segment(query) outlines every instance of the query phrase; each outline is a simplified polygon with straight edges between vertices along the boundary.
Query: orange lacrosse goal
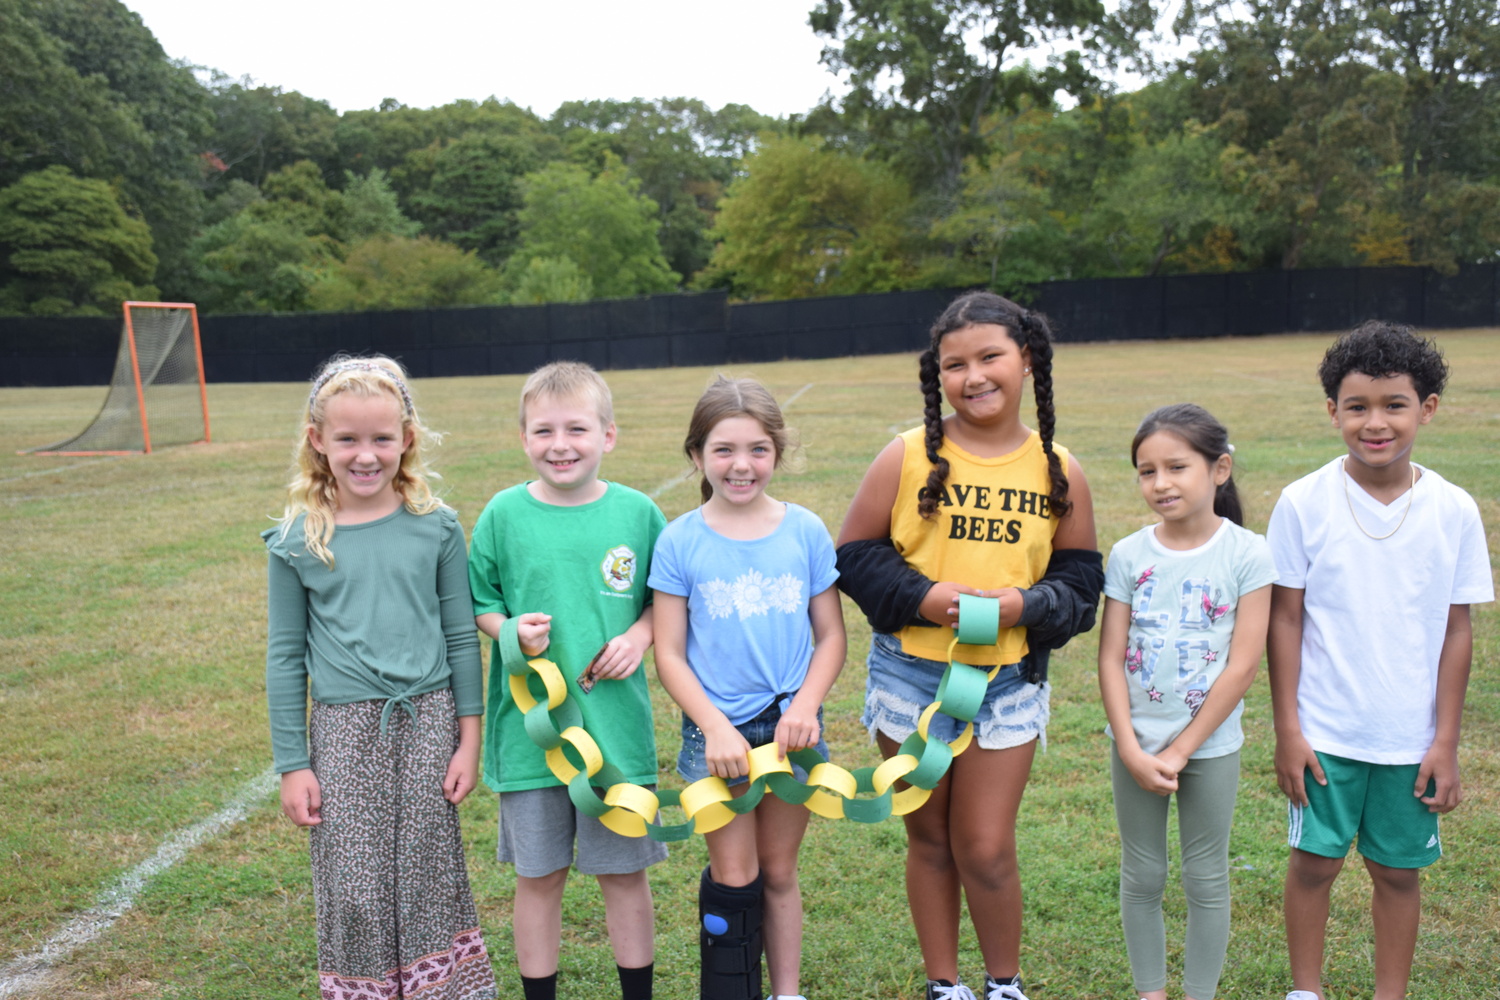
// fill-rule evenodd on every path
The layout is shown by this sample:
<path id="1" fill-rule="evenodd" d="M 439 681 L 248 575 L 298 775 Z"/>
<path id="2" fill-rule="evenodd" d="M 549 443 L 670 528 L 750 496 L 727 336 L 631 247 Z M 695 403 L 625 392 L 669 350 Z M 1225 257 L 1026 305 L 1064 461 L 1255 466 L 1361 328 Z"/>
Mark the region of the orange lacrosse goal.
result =
<path id="1" fill-rule="evenodd" d="M 155 447 L 210 441 L 209 419 L 197 315 L 194 303 L 123 302 L 123 326 L 113 375 L 104 404 L 92 422 L 82 432 L 62 442 L 29 450 L 32 454 L 83 455 L 150 453 Z"/>

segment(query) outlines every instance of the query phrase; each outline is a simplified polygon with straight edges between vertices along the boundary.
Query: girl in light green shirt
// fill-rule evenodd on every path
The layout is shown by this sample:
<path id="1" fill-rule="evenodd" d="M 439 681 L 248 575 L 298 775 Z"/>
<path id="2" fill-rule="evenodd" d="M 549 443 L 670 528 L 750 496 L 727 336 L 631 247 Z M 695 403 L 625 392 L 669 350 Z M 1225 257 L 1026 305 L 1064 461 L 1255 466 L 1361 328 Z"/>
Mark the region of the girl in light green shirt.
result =
<path id="1" fill-rule="evenodd" d="M 282 810 L 293 823 L 309 829 L 316 906 L 320 989 L 323 996 L 345 996 L 349 981 L 371 982 L 382 995 L 422 995 L 447 1000 L 478 1000 L 497 996 L 468 881 L 456 807 L 478 781 L 482 700 L 480 660 L 468 588 L 466 548 L 457 516 L 431 494 L 420 446 L 429 433 L 417 416 L 403 369 L 389 358 L 339 358 L 326 364 L 312 385 L 297 441 L 296 466 L 281 526 L 262 533 L 269 552 L 267 690 L 275 766 L 282 776 Z"/>

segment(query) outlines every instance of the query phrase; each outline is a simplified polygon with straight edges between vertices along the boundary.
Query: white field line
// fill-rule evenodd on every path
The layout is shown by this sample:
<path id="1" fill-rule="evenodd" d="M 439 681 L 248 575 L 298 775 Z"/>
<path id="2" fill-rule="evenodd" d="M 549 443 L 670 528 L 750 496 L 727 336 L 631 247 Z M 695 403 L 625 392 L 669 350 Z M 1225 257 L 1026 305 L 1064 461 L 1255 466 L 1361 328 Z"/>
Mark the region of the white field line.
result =
<path id="1" fill-rule="evenodd" d="M 19 475 L 0 479 L 0 483 L 14 482 L 37 476 L 54 474 L 64 471 L 92 466 L 108 458 L 101 458 L 86 462 L 82 462 L 36 470 Z"/>
<path id="2" fill-rule="evenodd" d="M 814 383 L 808 383 L 795 392 L 794 394 L 781 404 L 782 409 L 790 408 L 793 403 L 805 393 L 813 387 Z"/>
<path id="3" fill-rule="evenodd" d="M 152 879 L 174 865 L 196 846 L 235 825 L 279 784 L 278 774 L 269 769 L 253 779 L 219 812 L 170 836 L 152 857 L 124 874 L 99 896 L 92 907 L 71 920 L 38 950 L 18 957 L 0 968 L 0 999 L 40 989 L 54 967 L 68 959 L 74 951 L 99 937 L 133 906 L 136 898 Z"/>
<path id="4" fill-rule="evenodd" d="M 689 479 L 697 473 L 696 468 L 690 468 L 682 473 L 665 481 L 648 495 L 654 500 L 658 499 L 665 493 Z M 807 383 L 780 405 L 782 409 L 789 408 L 796 400 L 813 387 L 815 383 Z"/>
<path id="5" fill-rule="evenodd" d="M 684 482 L 696 474 L 697 469 L 691 467 L 680 474 L 664 482 L 653 491 L 649 495 L 651 499 L 655 500 L 674 487 Z"/>

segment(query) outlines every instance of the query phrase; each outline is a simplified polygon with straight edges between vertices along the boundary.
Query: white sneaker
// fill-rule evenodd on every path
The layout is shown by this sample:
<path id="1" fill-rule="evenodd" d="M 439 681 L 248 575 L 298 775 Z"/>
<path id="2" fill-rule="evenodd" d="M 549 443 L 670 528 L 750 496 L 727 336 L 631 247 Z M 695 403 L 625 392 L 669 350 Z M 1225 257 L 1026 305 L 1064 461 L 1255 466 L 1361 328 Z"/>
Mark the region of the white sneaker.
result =
<path id="1" fill-rule="evenodd" d="M 977 1000 L 972 990 L 966 985 L 960 982 L 950 985 L 943 981 L 930 980 L 926 981 L 926 1000 Z"/>
<path id="2" fill-rule="evenodd" d="M 1285 1000 L 1320 1000 L 1318 994 L 1312 991 L 1298 990 L 1294 990 L 1287 993 Z"/>
<path id="3" fill-rule="evenodd" d="M 986 995 L 984 1000 L 1029 1000 L 1023 992 L 1021 979 L 1018 975 L 1013 981 L 1004 983 L 997 981 L 986 975 L 985 984 Z"/>

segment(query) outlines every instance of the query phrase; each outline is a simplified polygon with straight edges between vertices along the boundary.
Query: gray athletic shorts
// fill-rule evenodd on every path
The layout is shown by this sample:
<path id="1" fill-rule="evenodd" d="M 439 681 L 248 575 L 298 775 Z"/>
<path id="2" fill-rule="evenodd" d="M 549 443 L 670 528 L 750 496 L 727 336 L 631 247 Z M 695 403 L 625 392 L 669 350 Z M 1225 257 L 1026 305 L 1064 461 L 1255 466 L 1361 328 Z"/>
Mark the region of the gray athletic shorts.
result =
<path id="1" fill-rule="evenodd" d="M 666 845 L 646 837 L 626 837 L 609 830 L 597 819 L 577 811 L 564 787 L 555 786 L 540 789 L 500 793 L 498 861 L 514 864 L 517 876 L 539 878 L 570 866 L 587 875 L 626 874 L 640 871 L 667 858 Z M 575 839 L 577 846 L 576 863 L 574 857 Z"/>

